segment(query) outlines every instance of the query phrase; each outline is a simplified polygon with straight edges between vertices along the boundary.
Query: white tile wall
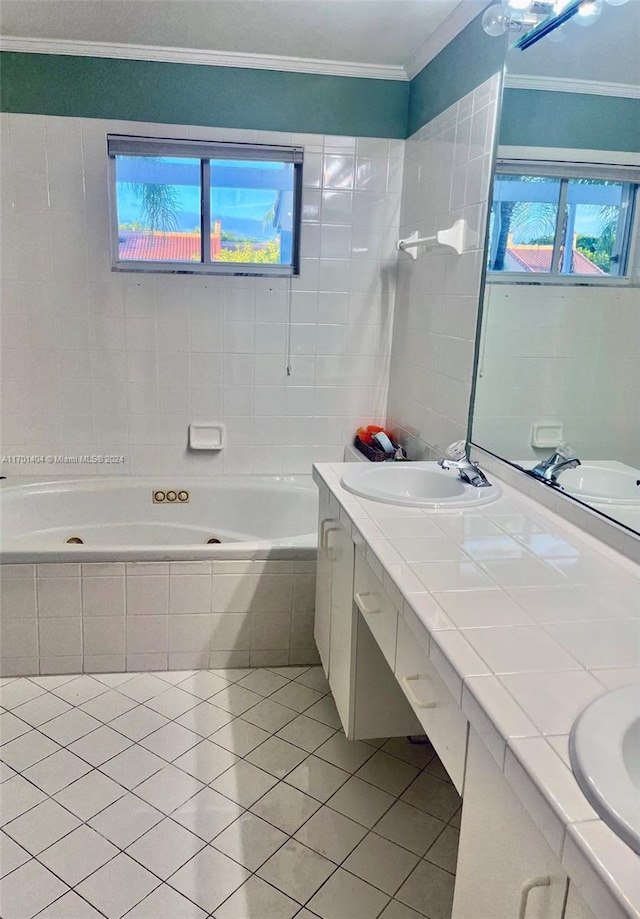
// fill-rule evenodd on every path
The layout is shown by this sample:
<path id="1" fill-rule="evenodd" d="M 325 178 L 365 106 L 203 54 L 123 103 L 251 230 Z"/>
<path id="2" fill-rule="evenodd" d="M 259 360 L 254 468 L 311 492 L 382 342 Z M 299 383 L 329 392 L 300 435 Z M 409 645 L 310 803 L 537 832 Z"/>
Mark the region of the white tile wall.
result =
<path id="1" fill-rule="evenodd" d="M 473 429 L 474 441 L 503 456 L 518 460 L 539 457 L 550 452 L 531 447 L 531 424 L 536 423 L 557 423 L 563 426 L 564 438 L 579 457 L 595 460 L 615 457 L 620 461 L 637 467 L 640 444 L 637 421 L 640 414 L 640 366 L 637 359 L 640 328 L 637 288 L 563 287 L 488 284 L 485 295 L 480 369 L 475 398 Z"/>
<path id="2" fill-rule="evenodd" d="M 104 472 L 143 474 L 173 470 L 188 474 L 309 472 L 311 461 L 338 460 L 358 423 L 385 418 L 404 142 L 382 139 L 300 135 L 14 114 L 1 116 L 2 160 L 2 453 L 30 455 L 123 454 L 126 462 L 115 466 L 56 465 L 45 470 L 56 475 Z M 107 132 L 305 145 L 301 276 L 292 282 L 292 376 L 286 377 L 286 280 L 127 274 L 110 272 L 106 140 Z M 222 454 L 191 454 L 185 449 L 189 422 L 221 419 L 227 426 L 228 446 Z M 43 474 L 41 465 L 3 465 L 2 474 Z"/>
<path id="3" fill-rule="evenodd" d="M 389 419 L 413 459 L 430 458 L 431 453 L 440 454 L 449 443 L 466 437 L 473 368 L 476 326 L 492 151 L 494 145 L 499 79 L 497 74 L 407 139 L 399 235 L 404 238 L 416 229 L 424 237 L 451 226 L 456 219 L 464 218 L 478 235 L 477 247 L 461 256 L 444 249 L 418 250 L 417 261 L 402 253 L 398 260 L 398 275 L 389 396 Z"/>
<path id="4" fill-rule="evenodd" d="M 102 563 L 82 565 L 0 565 L 0 676 L 136 670 L 142 665 L 153 670 L 230 667 L 300 665 L 318 662 L 313 635 L 315 596 L 315 560 L 294 559 L 278 561 L 229 561 L 164 563 Z"/>

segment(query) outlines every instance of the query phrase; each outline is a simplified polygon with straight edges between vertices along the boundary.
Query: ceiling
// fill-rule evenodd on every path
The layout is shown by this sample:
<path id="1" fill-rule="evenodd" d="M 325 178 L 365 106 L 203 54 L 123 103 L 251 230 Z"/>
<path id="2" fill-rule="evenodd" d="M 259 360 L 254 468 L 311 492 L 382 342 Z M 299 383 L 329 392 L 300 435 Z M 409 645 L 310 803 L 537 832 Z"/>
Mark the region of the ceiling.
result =
<path id="1" fill-rule="evenodd" d="M 404 67 L 457 7 L 458 19 L 463 8 L 467 23 L 482 7 L 475 0 L 0 0 L 0 32 L 7 37 L 152 46 L 165 48 L 262 55 L 379 65 L 389 67 Z M 462 22 L 445 40 L 450 39 L 466 22 Z"/>

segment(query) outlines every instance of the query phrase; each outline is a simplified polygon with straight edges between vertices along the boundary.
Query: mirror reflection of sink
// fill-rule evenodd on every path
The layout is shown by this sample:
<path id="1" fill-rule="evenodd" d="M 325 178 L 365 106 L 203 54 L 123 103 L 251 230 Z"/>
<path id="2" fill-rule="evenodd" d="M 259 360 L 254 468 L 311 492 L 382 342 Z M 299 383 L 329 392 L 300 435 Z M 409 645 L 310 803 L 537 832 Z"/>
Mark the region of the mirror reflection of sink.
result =
<path id="1" fill-rule="evenodd" d="M 455 508 L 487 504 L 501 496 L 501 488 L 494 484 L 488 487 L 477 488 L 460 479 L 456 470 L 446 470 L 431 462 L 393 463 L 389 462 L 371 466 L 355 465 L 342 476 L 341 484 L 348 491 L 361 497 L 384 503 L 408 506 L 438 508 Z"/>
<path id="2" fill-rule="evenodd" d="M 594 463 L 584 462 L 580 467 L 563 471 L 558 478 L 559 485 L 568 493 L 589 501 L 596 501 L 600 503 L 631 504 L 640 504 L 640 471 L 628 467 L 614 468 L 619 464 L 602 465 Z"/>
<path id="3" fill-rule="evenodd" d="M 640 507 L 640 470 L 616 461 L 598 461 L 584 460 L 579 467 L 564 470 L 559 473 L 557 481 L 561 490 L 590 504 Z M 536 464 L 534 460 L 520 460 L 515 464 L 526 470 L 532 469 Z"/>
<path id="4" fill-rule="evenodd" d="M 640 684 L 633 684 L 610 691 L 589 704 L 574 722 L 570 737 L 570 757 L 575 778 L 592 806 L 607 825 L 636 852 L 640 854 Z"/>

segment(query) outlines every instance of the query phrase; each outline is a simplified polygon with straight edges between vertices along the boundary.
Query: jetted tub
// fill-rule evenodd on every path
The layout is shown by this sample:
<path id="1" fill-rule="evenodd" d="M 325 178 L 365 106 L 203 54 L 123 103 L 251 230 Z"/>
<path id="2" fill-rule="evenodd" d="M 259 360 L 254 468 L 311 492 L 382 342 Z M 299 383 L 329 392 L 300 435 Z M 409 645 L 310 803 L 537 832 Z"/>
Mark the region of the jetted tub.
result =
<path id="1" fill-rule="evenodd" d="M 21 484 L 8 479 L 0 490 L 0 513 L 1 527 L 0 560 L 4 563 L 196 560 L 219 558 L 274 558 L 288 553 L 274 551 L 290 549 L 314 550 L 316 544 L 317 490 L 310 476 L 221 476 L 207 480 L 166 476 L 149 478 L 128 477 L 68 479 Z"/>
<path id="2" fill-rule="evenodd" d="M 231 476 L 208 479 L 123 477 L 29 482 L 7 481 L 0 486 L 0 617 L 2 621 L 0 675 L 300 665 L 318 662 L 313 634 L 315 593 L 317 490 L 310 476 Z"/>

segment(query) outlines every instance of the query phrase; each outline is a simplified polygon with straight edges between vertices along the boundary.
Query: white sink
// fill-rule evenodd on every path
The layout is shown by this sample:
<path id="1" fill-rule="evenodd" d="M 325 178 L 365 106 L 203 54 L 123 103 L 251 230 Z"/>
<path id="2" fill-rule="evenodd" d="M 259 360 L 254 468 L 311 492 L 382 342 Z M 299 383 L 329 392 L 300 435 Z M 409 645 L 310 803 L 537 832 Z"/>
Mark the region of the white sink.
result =
<path id="1" fill-rule="evenodd" d="M 436 463 L 427 462 L 395 463 L 390 462 L 367 466 L 355 465 L 342 476 L 341 483 L 346 490 L 361 497 L 384 503 L 408 506 L 438 508 L 455 508 L 479 505 L 489 503 L 500 497 L 501 490 L 498 485 L 478 488 L 463 481 L 455 469 L 445 470 Z"/>
<path id="2" fill-rule="evenodd" d="M 570 736 L 570 755 L 573 772 L 583 792 L 593 807 L 607 825 L 636 852 L 640 854 L 640 684 L 633 684 L 613 690 L 598 698 L 588 705 L 575 721 Z"/>
<path id="3" fill-rule="evenodd" d="M 614 468 L 608 465 L 584 462 L 579 467 L 561 472 L 558 477 L 558 483 L 561 488 L 568 493 L 584 500 L 602 503 L 623 504 L 640 504 L 640 472 L 630 467 Z"/>

